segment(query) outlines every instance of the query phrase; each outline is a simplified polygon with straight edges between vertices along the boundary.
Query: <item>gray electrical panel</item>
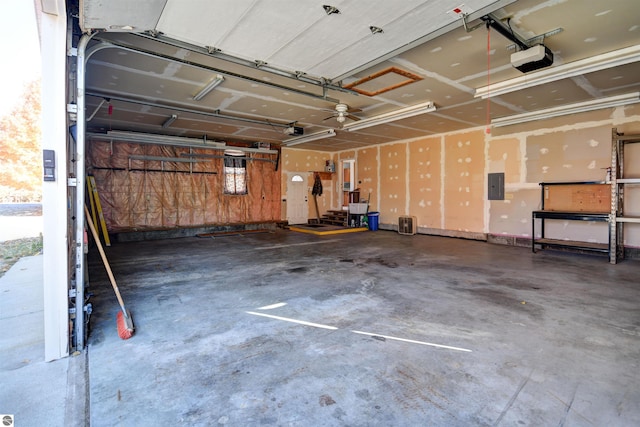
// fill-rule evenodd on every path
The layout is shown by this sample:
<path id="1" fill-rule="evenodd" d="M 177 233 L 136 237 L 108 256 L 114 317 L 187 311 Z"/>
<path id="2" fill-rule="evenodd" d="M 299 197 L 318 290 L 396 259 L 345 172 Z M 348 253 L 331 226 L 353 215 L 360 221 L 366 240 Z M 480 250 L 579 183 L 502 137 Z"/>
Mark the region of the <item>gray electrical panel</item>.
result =
<path id="1" fill-rule="evenodd" d="M 488 173 L 488 200 L 504 200 L 504 173 Z"/>

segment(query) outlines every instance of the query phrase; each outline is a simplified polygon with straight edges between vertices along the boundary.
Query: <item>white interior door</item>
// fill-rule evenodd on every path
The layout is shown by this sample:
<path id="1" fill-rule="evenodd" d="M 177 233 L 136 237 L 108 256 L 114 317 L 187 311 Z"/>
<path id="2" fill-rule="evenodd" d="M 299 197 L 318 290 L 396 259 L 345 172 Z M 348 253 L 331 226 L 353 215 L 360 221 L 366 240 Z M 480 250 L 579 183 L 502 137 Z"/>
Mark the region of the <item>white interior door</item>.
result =
<path id="1" fill-rule="evenodd" d="M 287 182 L 287 210 L 287 220 L 289 224 L 306 224 L 308 221 L 308 196 L 307 191 L 308 173 L 289 172 Z"/>

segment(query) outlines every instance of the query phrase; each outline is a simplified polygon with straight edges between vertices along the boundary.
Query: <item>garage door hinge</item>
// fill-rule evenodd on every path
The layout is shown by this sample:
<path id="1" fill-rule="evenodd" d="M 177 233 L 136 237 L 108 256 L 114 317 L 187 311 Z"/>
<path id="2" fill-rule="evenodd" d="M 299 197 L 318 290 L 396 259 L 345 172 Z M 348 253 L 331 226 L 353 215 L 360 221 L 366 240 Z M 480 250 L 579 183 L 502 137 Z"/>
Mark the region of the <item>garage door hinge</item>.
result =
<path id="1" fill-rule="evenodd" d="M 77 292 L 76 289 L 70 289 L 68 293 L 69 294 L 69 298 L 74 298 L 77 296 Z"/>
<path id="2" fill-rule="evenodd" d="M 77 104 L 69 103 L 71 104 L 67 104 L 67 112 L 70 113 L 76 113 L 78 112 L 78 108 Z"/>
<path id="3" fill-rule="evenodd" d="M 76 308 L 74 307 L 70 308 L 69 309 L 69 314 L 73 314 L 72 315 L 76 314 Z"/>
<path id="4" fill-rule="evenodd" d="M 67 182 L 68 187 L 76 187 L 77 185 L 77 178 L 73 177 L 74 178 L 68 178 L 68 184 Z"/>
<path id="5" fill-rule="evenodd" d="M 72 47 L 68 49 L 67 56 L 72 56 L 77 57 L 78 53 L 78 49 L 74 47 Z"/>

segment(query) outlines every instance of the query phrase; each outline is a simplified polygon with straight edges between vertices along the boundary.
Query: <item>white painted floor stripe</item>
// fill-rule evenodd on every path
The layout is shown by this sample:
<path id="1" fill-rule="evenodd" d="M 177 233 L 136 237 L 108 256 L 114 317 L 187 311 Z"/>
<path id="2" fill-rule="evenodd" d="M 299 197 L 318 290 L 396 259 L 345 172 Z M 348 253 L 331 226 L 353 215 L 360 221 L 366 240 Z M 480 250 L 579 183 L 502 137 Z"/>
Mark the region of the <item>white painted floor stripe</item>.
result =
<path id="1" fill-rule="evenodd" d="M 281 307 L 287 305 L 287 303 L 275 303 L 275 304 L 259 307 L 258 310 L 269 310 Z"/>
<path id="2" fill-rule="evenodd" d="M 352 333 L 374 337 L 381 337 L 390 340 L 416 344 L 464 352 L 472 352 L 472 350 L 463 348 L 432 343 L 408 339 L 362 331 L 352 330 Z M 250 311 L 246 311 L 247 314 L 259 316 L 298 324 L 308 326 L 331 330 L 338 330 L 339 328 L 327 325 L 315 323 L 284 317 Z M 261 310 L 266 310 L 278 308 L 288 304 L 286 303 L 278 303 L 258 308 Z"/>
<path id="3" fill-rule="evenodd" d="M 382 337 L 386 339 L 399 341 L 417 344 L 430 346 L 434 347 L 447 349 L 460 351 L 467 352 L 472 352 L 472 350 L 468 349 L 437 344 L 419 341 L 401 338 L 383 335 L 368 332 L 358 331 L 352 330 L 351 332 L 358 334 L 371 336 L 375 336 Z"/>
<path id="4" fill-rule="evenodd" d="M 283 317 L 271 315 L 263 313 L 259 313 L 248 311 L 246 313 L 254 315 L 259 316 L 285 321 L 293 323 L 320 328 L 332 330 L 337 330 L 338 328 L 331 326 L 314 323 Z"/>

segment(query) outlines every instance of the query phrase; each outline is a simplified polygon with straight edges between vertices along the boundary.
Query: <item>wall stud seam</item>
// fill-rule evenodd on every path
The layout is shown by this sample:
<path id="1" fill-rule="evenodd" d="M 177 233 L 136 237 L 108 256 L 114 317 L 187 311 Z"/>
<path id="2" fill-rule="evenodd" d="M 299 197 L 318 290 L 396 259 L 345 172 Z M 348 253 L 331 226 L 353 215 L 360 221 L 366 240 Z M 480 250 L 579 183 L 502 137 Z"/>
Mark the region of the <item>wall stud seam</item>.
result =
<path id="1" fill-rule="evenodd" d="M 445 172 L 445 167 L 444 167 L 446 159 L 445 151 L 446 147 L 446 139 L 444 135 L 442 135 L 440 145 L 441 145 L 440 156 L 440 213 L 440 217 L 441 229 L 445 229 Z"/>
<path id="2" fill-rule="evenodd" d="M 406 194 L 405 201 L 405 208 L 404 215 L 410 215 L 410 203 L 411 199 L 410 182 L 410 162 L 411 158 L 410 153 L 410 144 L 407 142 L 405 142 L 405 190 Z"/>

